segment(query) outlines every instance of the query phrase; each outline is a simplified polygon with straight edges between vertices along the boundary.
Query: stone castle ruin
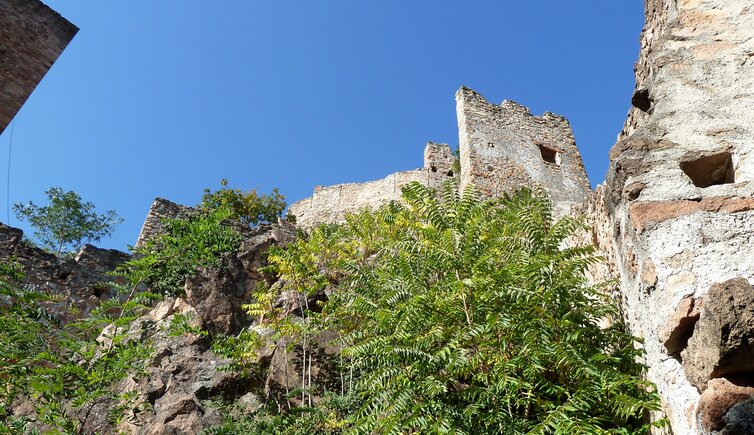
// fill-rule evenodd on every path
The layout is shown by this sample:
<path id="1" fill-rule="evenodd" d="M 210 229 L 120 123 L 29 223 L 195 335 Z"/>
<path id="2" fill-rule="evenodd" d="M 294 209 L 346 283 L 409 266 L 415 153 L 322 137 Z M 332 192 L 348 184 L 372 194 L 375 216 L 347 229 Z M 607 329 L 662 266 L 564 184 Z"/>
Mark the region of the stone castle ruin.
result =
<path id="1" fill-rule="evenodd" d="M 565 118 L 549 113 L 539 117 L 531 115 L 528 108 L 511 101 L 505 101 L 500 105 L 491 104 L 481 95 L 463 86 L 456 94 L 459 134 L 460 174 L 456 174 L 456 159 L 448 145 L 428 142 L 424 150 L 424 168 L 392 174 L 381 180 L 316 188 L 313 196 L 291 205 L 289 213 L 295 216 L 298 224 L 304 228 L 318 224 L 340 222 L 346 215 L 364 207 L 375 207 L 393 200 L 401 200 L 401 186 L 416 181 L 433 188 L 438 188 L 447 180 L 455 176 L 459 177 L 461 188 L 472 184 L 485 196 L 497 196 L 525 187 L 543 187 L 552 197 L 556 209 L 561 215 L 567 213 L 572 206 L 583 203 L 589 195 L 590 187 L 581 157 L 575 143 L 570 125 Z"/>
<path id="2" fill-rule="evenodd" d="M 619 283 L 615 290 L 631 333 L 644 339 L 649 380 L 656 384 L 673 434 L 754 433 L 754 182 L 754 4 L 749 0 L 645 0 L 646 21 L 641 37 L 641 52 L 635 67 L 636 87 L 626 123 L 610 153 L 610 166 L 604 183 L 591 190 L 568 120 L 549 113 L 534 117 L 527 108 L 508 100 L 499 105 L 488 103 L 481 95 L 463 86 L 456 94 L 459 137 L 459 163 L 448 145 L 427 143 L 423 168 L 396 173 L 374 182 L 317 187 L 311 197 L 293 204 L 289 210 L 304 230 L 320 223 L 341 222 L 347 213 L 400 199 L 401 187 L 414 180 L 434 188 L 455 177 L 462 187 L 473 183 L 484 196 L 498 196 L 522 187 L 542 187 L 551 195 L 558 215 L 582 215 L 592 228 L 579 242 L 595 244 L 606 262 L 590 272 L 595 280 L 614 279 Z M 0 0 L 0 132 L 7 124 L 76 31 L 75 27 L 35 0 Z M 232 308 L 247 301 L 233 292 L 260 279 L 255 269 L 265 261 L 263 252 L 270 244 L 283 244 L 295 237 L 290 227 L 273 225 L 251 234 L 236 258 L 228 258 L 233 273 L 209 270 L 187 288 L 188 300 L 163 309 L 165 318 L 178 310 L 194 310 L 210 323 L 217 318 L 236 319 Z M 40 269 L 38 280 L 67 288 L 72 278 L 87 282 L 91 270 L 104 271 L 98 264 L 123 260 L 115 253 L 91 255 L 92 251 L 75 264 L 58 264 L 45 258 L 50 267 Z M 160 218 L 190 213 L 190 209 L 159 199 L 153 205 L 138 241 L 142 243 L 160 229 Z M 183 416 L 201 429 L 199 396 L 162 388 L 156 403 L 174 403 L 177 396 L 191 405 Z M 20 243 L 21 234 L 4 226 L 2 255 L 39 256 Z M 196 371 L 206 366 L 188 364 L 185 372 L 173 372 L 187 383 L 211 378 Z M 167 428 L 177 417 L 161 410 L 150 418 Z M 234 332 L 239 322 L 219 325 Z M 219 375 L 217 385 L 233 383 Z M 205 352 L 207 367 L 216 363 Z"/>
<path id="3" fill-rule="evenodd" d="M 649 379 L 657 385 L 672 431 L 677 434 L 710 433 L 754 433 L 754 174 L 754 4 L 749 0 L 645 0 L 646 21 L 641 37 L 641 53 L 635 66 L 636 87 L 627 121 L 610 153 L 610 165 L 605 182 L 591 192 L 568 122 L 557 115 L 532 116 L 527 109 L 510 101 L 495 106 L 470 89 L 461 88 L 456 95 L 459 130 L 461 187 L 473 182 L 485 195 L 497 195 L 521 187 L 543 186 L 550 194 L 558 212 L 584 215 L 593 230 L 583 240 L 595 243 L 607 262 L 594 272 L 595 278 L 619 280 L 618 294 L 631 333 L 644 339 Z M 397 198 L 400 184 L 416 179 L 432 186 L 447 173 L 433 171 L 432 159 L 425 159 L 424 177 L 409 178 L 399 173 L 377 182 L 317 189 L 314 196 L 291 206 L 303 226 L 340 220 L 345 212 Z M 331 193 L 341 189 L 356 193 L 337 197 Z"/>

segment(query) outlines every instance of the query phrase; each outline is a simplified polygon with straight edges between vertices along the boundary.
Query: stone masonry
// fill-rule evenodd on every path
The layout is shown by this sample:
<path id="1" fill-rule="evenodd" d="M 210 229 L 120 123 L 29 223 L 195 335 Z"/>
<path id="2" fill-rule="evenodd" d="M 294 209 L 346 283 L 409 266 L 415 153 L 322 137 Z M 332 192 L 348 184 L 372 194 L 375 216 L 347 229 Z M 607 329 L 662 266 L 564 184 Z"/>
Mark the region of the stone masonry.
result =
<path id="1" fill-rule="evenodd" d="M 549 192 L 559 214 L 565 214 L 574 205 L 584 202 L 590 191 L 590 185 L 568 121 L 562 117 L 548 112 L 540 117 L 531 115 L 528 108 L 511 101 L 505 101 L 500 105 L 491 104 L 479 94 L 463 86 L 456 94 L 461 170 L 461 188 L 473 183 L 485 196 L 497 196 L 526 187 L 540 186 Z"/>
<path id="2" fill-rule="evenodd" d="M 611 163 L 604 191 L 612 232 L 610 239 L 619 274 L 623 306 L 631 331 L 645 340 L 648 376 L 657 385 L 674 433 L 752 433 L 742 429 L 750 423 L 741 421 L 754 373 L 749 364 L 736 364 L 751 355 L 747 339 L 734 340 L 730 337 L 747 337 L 748 318 L 754 310 L 754 302 L 749 304 L 754 271 L 754 125 L 754 6 L 750 0 L 646 0 L 646 22 L 641 39 L 641 53 L 636 66 L 636 85 L 630 114 L 617 143 L 610 153 Z M 719 308 L 710 312 L 707 307 L 737 307 L 731 312 Z M 735 278 L 735 286 L 724 284 Z"/>
<path id="3" fill-rule="evenodd" d="M 175 203 L 171 201 L 161 198 L 156 198 L 153 202 L 143 224 L 134 246 L 136 248 L 143 247 L 148 240 L 159 234 L 162 230 L 163 220 L 168 219 L 184 219 L 196 213 L 196 209 Z"/>
<path id="4" fill-rule="evenodd" d="M 324 187 L 320 186 L 316 188 L 312 197 L 297 202 L 290 206 L 288 213 L 294 215 L 298 225 L 307 228 L 322 223 L 342 222 L 346 214 L 355 212 L 364 207 L 375 208 L 381 205 L 394 200 L 401 200 L 401 187 L 411 182 L 416 181 L 434 188 L 439 188 L 443 182 L 455 176 L 453 168 L 455 160 L 449 145 L 429 142 L 425 147 L 423 168 L 414 170 L 395 173 L 379 180 L 363 183 L 350 183 Z"/>
<path id="5" fill-rule="evenodd" d="M 635 67 L 636 85 L 628 118 L 610 154 L 610 166 L 605 182 L 591 191 L 568 121 L 550 113 L 534 117 L 525 106 L 509 101 L 494 105 L 464 86 L 456 94 L 459 134 L 459 162 L 448 145 L 427 143 L 422 169 L 395 173 L 377 181 L 316 188 L 312 197 L 293 204 L 289 210 L 303 229 L 320 223 L 341 222 L 345 215 L 365 207 L 372 208 L 401 197 L 401 187 L 414 180 L 436 189 L 448 180 L 457 180 L 462 187 L 473 183 L 485 196 L 498 196 L 522 187 L 542 187 L 551 195 L 557 213 L 583 216 L 592 229 L 574 237 L 571 243 L 593 243 L 606 261 L 588 270 L 593 282 L 617 278 L 616 294 L 631 332 L 645 340 L 647 376 L 657 387 L 673 434 L 754 433 L 754 150 L 754 4 L 749 0 L 645 0 L 646 21 L 641 37 L 641 51 Z M 0 133 L 4 129 L 78 29 L 37 0 L 0 0 Z M 85 246 L 74 259 L 62 260 L 23 241 L 21 231 L 0 225 L 0 257 L 17 259 L 27 270 L 27 283 L 61 293 L 83 313 L 114 290 L 103 283 L 107 272 L 129 258 L 127 254 Z M 190 284 L 187 292 L 195 306 L 189 307 L 218 331 L 235 332 L 244 322 L 235 317 L 236 297 L 246 298 L 256 282 L 267 279 L 256 271 L 264 262 L 264 250 L 271 244 L 283 245 L 294 238 L 293 227 L 275 225 L 250 232 L 236 259 L 224 258 L 236 266 L 236 276 L 205 272 Z M 169 376 L 156 380 L 153 388 L 165 397 L 154 403 L 157 419 L 149 424 L 164 432 L 182 417 L 199 425 L 199 394 L 178 400 L 164 385 L 176 385 Z M 136 246 L 160 232 L 163 218 L 189 216 L 194 210 L 159 198 L 153 203 Z M 206 363 L 185 363 L 181 357 L 170 363 L 182 366 L 169 373 L 193 373 L 186 379 L 215 379 L 215 359 L 202 357 Z M 185 310 L 173 303 L 155 308 L 166 316 Z M 191 360 L 208 355 L 205 348 L 197 345 Z M 236 382 L 217 375 L 217 386 Z M 177 342 L 176 355 L 191 346 Z"/>
<path id="6" fill-rule="evenodd" d="M 527 108 L 511 101 L 506 101 L 501 105 L 490 104 L 479 94 L 463 86 L 456 94 L 459 131 L 460 161 L 458 166 L 449 146 L 430 142 L 426 146 L 424 156 L 424 168 L 396 173 L 380 180 L 364 183 L 355 183 L 316 188 L 313 196 L 293 204 L 288 212 L 296 216 L 299 225 L 306 228 L 321 223 L 341 222 L 346 215 L 364 207 L 374 208 L 389 201 L 401 199 L 401 186 L 416 181 L 437 189 L 448 179 L 458 176 L 462 187 L 473 183 L 484 196 L 497 196 L 525 187 L 541 187 L 549 192 L 559 216 L 568 213 L 574 205 L 581 204 L 588 198 L 590 187 L 569 123 L 565 118 L 549 113 L 540 117 L 532 116 Z M 455 173 L 456 167 L 460 167 L 460 174 Z"/>
<path id="7" fill-rule="evenodd" d="M 610 155 L 611 162 L 605 183 L 591 192 L 568 122 L 557 115 L 532 116 L 526 108 L 507 100 L 497 107 L 469 88 L 461 88 L 456 95 L 459 129 L 461 186 L 473 183 L 486 195 L 497 196 L 520 187 L 543 186 L 552 196 L 557 213 L 583 214 L 593 230 L 574 239 L 595 244 L 607 261 L 590 272 L 595 281 L 618 277 L 619 285 L 615 289 L 631 332 L 644 339 L 649 379 L 656 384 L 674 434 L 749 433 L 754 426 L 754 366 L 748 362 L 754 354 L 753 322 L 754 242 L 754 7 L 750 0 L 645 0 L 646 22 L 641 37 L 641 52 L 635 67 L 636 85 L 628 118 Z M 291 211 L 307 210 L 301 225 L 338 221 L 347 212 L 363 206 L 375 206 L 399 194 L 395 184 L 382 184 L 403 172 L 377 182 L 320 188 L 313 197 L 292 206 Z"/>
<path id="8" fill-rule="evenodd" d="M 5 129 L 32 92 L 78 31 L 77 27 L 38 0 L 0 0 L 0 134 Z"/>

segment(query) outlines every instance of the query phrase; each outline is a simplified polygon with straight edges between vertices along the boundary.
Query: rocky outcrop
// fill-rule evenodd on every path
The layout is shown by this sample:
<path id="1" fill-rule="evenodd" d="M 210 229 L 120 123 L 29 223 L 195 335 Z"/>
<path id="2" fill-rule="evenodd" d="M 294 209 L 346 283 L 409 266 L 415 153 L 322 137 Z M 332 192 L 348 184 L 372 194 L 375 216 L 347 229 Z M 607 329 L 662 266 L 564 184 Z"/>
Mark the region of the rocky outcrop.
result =
<path id="1" fill-rule="evenodd" d="M 15 261 L 21 265 L 24 276 L 23 284 L 28 285 L 58 297 L 58 301 L 45 302 L 46 307 L 51 314 L 64 323 L 72 318 L 72 306 L 79 315 L 86 315 L 104 299 L 115 296 L 116 292 L 112 284 L 119 281 L 109 274 L 118 266 L 130 258 L 129 254 L 116 250 L 98 248 L 87 243 L 71 258 L 58 256 L 42 249 L 24 239 L 23 230 L 0 224 L 0 258 L 6 261 Z"/>
<path id="2" fill-rule="evenodd" d="M 754 375 L 754 289 L 745 278 L 737 278 L 722 283 L 713 285 L 705 297 L 701 312 L 685 349 L 681 354 L 681 358 L 687 378 L 690 383 L 702 391 L 706 389 L 708 380 L 721 377 L 750 376 Z"/>
<path id="3" fill-rule="evenodd" d="M 241 229 L 243 240 L 238 251 L 223 257 L 220 266 L 199 269 L 185 284 L 185 297 L 172 298 L 159 302 L 151 311 L 134 322 L 126 332 L 130 339 L 152 342 L 153 351 L 144 373 L 127 378 L 117 387 L 120 392 L 134 392 L 135 396 L 119 426 L 113 427 L 106 417 L 118 403 L 97 403 L 86 419 L 86 432 L 97 433 L 182 434 L 199 433 L 208 428 L 222 423 L 221 414 L 206 401 L 218 399 L 234 402 L 242 398 L 251 406 L 273 396 L 278 400 L 285 401 L 283 385 L 277 385 L 275 376 L 266 377 L 272 362 L 282 351 L 291 356 L 283 361 L 291 365 L 291 369 L 277 363 L 287 373 L 297 373 L 293 364 L 301 364 L 295 349 L 289 350 L 266 335 L 263 328 L 255 328 L 265 342 L 258 353 L 259 375 L 253 376 L 226 369 L 231 361 L 211 351 L 212 341 L 223 336 L 236 335 L 244 329 L 253 327 L 251 320 L 241 306 L 253 301 L 252 294 L 259 283 L 273 279 L 258 270 L 267 264 L 267 250 L 271 245 L 283 246 L 295 239 L 295 227 L 289 224 L 273 224 Z M 106 347 L 114 326 L 110 325 L 97 340 Z M 315 359 L 314 376 L 318 366 Z"/>
<path id="4" fill-rule="evenodd" d="M 273 224 L 258 227 L 252 230 L 245 230 L 243 241 L 237 253 L 224 255 L 219 267 L 202 268 L 192 277 L 186 280 L 185 291 L 188 301 L 197 311 L 206 329 L 213 335 L 220 334 L 230 335 L 238 333 L 242 328 L 250 325 L 252 320 L 241 307 L 253 301 L 253 294 L 259 283 L 268 283 L 267 278 L 258 269 L 266 265 L 266 251 L 271 245 L 284 246 L 295 239 L 295 228 L 290 224 Z"/>
<path id="5" fill-rule="evenodd" d="M 736 384 L 724 378 L 718 378 L 710 381 L 705 392 L 701 395 L 698 408 L 697 423 L 703 433 L 731 434 L 747 434 L 754 433 L 754 415 L 752 406 L 754 405 L 754 387 Z"/>

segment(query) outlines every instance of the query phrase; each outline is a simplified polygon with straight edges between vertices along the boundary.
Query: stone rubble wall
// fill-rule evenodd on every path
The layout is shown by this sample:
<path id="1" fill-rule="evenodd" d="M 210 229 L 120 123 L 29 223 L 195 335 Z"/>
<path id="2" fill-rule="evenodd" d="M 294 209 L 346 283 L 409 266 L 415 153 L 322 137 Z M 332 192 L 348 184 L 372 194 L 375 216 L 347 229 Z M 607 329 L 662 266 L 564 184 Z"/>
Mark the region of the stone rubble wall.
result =
<path id="1" fill-rule="evenodd" d="M 572 236 L 567 241 L 568 246 L 594 246 L 596 255 L 602 256 L 602 261 L 589 267 L 586 272 L 589 282 L 598 284 L 619 279 L 619 268 L 617 262 L 617 255 L 613 241 L 614 228 L 604 193 L 607 186 L 600 184 L 595 189 L 583 203 L 575 205 L 570 212 L 571 216 L 581 220 L 585 228 Z M 613 298 L 620 299 L 620 289 L 616 284 L 607 289 Z"/>
<path id="2" fill-rule="evenodd" d="M 98 248 L 92 245 L 86 244 L 70 259 L 62 258 L 40 248 L 25 240 L 21 229 L 0 224 L 0 257 L 5 261 L 12 261 L 21 265 L 24 276 L 23 284 L 54 295 L 60 296 L 62 300 L 46 303 L 45 308 L 59 320 L 64 323 L 72 319 L 69 307 L 76 307 L 80 315 L 86 315 L 90 310 L 99 305 L 100 301 L 117 295 L 110 282 L 119 281 L 109 275 L 116 267 L 129 259 L 129 254 L 116 250 Z"/>
<path id="3" fill-rule="evenodd" d="M 38 0 L 2 0 L 0 4 L 0 135 L 78 31 L 77 27 Z"/>
<path id="4" fill-rule="evenodd" d="M 186 218 L 195 213 L 197 209 L 175 203 L 171 201 L 161 198 L 156 198 L 153 202 L 143 224 L 134 246 L 136 248 L 142 247 L 146 241 L 160 233 L 162 228 L 162 221 L 165 219 L 173 219 Z"/>
<path id="5" fill-rule="evenodd" d="M 701 346 L 685 348 L 700 333 L 694 325 L 714 324 L 701 321 L 698 307 L 729 296 L 707 293 L 716 285 L 738 277 L 754 283 L 754 159 L 754 5 L 750 0 L 646 0 L 647 21 L 641 37 L 642 51 L 636 66 L 637 89 L 626 125 L 610 155 L 611 163 L 604 193 L 612 224 L 614 249 L 621 278 L 622 303 L 632 332 L 645 340 L 649 379 L 657 384 L 674 433 L 689 434 L 741 430 L 742 408 L 735 392 L 752 386 L 750 381 L 741 382 L 709 372 L 701 382 L 692 362 L 700 359 Z M 754 372 L 744 367 L 727 371 L 749 380 Z M 733 352 L 753 352 L 743 340 Z M 721 343 L 707 343 L 711 353 Z M 710 363 L 725 366 L 728 362 L 721 360 Z M 716 387 L 703 394 L 708 385 Z"/>
<path id="6" fill-rule="evenodd" d="M 373 208 L 390 201 L 401 199 L 401 187 L 413 181 L 435 188 L 451 177 L 459 177 L 461 188 L 473 183 L 484 196 L 500 196 L 524 187 L 541 187 L 550 193 L 558 216 L 568 214 L 573 206 L 583 203 L 591 192 L 590 185 L 568 121 L 562 117 L 548 112 L 539 117 L 531 115 L 528 108 L 508 100 L 499 106 L 488 102 L 479 94 L 463 86 L 456 94 L 459 135 L 460 162 L 456 163 L 456 159 L 448 145 L 428 143 L 424 155 L 424 167 L 418 170 L 395 173 L 383 179 L 365 183 L 355 183 L 316 188 L 312 197 L 300 201 L 290 206 L 289 213 L 295 216 L 300 227 L 308 228 L 320 223 L 342 222 L 346 214 L 355 212 L 364 207 Z"/>
<path id="7" fill-rule="evenodd" d="M 316 188 L 312 197 L 297 202 L 289 207 L 288 214 L 295 216 L 297 225 L 304 228 L 309 228 L 322 223 L 335 223 L 342 222 L 347 214 L 354 213 L 363 208 L 376 208 L 388 202 L 401 200 L 401 187 L 412 182 L 416 181 L 433 188 L 440 188 L 444 182 L 453 178 L 453 163 L 455 159 L 449 146 L 445 144 L 436 144 L 431 142 L 426 145 L 424 155 L 424 167 L 420 169 L 395 173 L 379 180 L 362 183 L 352 183 Z"/>
<path id="8" fill-rule="evenodd" d="M 557 212 L 561 215 L 566 214 L 572 206 L 584 202 L 591 191 L 590 185 L 568 121 L 563 117 L 550 113 L 538 117 L 531 114 L 528 108 L 511 101 L 505 101 L 500 105 L 491 104 L 481 95 L 463 86 L 456 94 L 461 163 L 461 188 L 472 183 L 485 196 L 497 196 L 526 187 L 542 186 L 551 195 Z M 545 159 L 549 151 L 550 159 Z"/>

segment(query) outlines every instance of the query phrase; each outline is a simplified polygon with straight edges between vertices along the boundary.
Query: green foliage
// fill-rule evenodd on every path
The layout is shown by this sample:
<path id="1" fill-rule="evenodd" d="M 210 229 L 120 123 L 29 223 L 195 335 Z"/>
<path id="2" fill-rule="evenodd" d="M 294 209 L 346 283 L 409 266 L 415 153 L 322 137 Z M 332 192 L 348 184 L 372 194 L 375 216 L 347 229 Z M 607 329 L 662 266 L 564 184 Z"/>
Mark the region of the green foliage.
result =
<path id="1" fill-rule="evenodd" d="M 105 237 L 110 236 L 116 227 L 122 220 L 113 210 L 109 210 L 102 214 L 96 213 L 94 204 L 90 202 L 84 202 L 76 192 L 71 191 L 65 192 L 61 187 L 52 187 L 45 192 L 49 200 L 49 205 L 43 206 L 38 206 L 31 202 L 27 204 L 19 203 L 14 205 L 14 212 L 19 220 L 27 220 L 35 229 L 35 236 L 42 245 L 56 252 L 60 253 L 66 250 L 70 251 L 78 249 L 85 243 L 98 241 Z"/>
<path id="2" fill-rule="evenodd" d="M 182 293 L 185 280 L 200 267 L 219 266 L 222 253 L 231 253 L 237 251 L 241 238 L 237 231 L 222 222 L 232 217 L 232 212 L 224 207 L 213 211 L 198 213 L 186 219 L 168 219 L 163 222 L 163 232 L 135 251 L 134 258 L 118 268 L 118 274 L 126 278 L 134 284 L 142 282 L 149 286 L 154 292 L 164 295 L 177 295 Z"/>
<path id="3" fill-rule="evenodd" d="M 454 160 L 452 166 L 453 173 L 460 179 L 461 170 L 460 155 L 460 146 L 453 150 L 453 152 Z"/>
<path id="4" fill-rule="evenodd" d="M 344 431 L 358 433 L 644 433 L 647 411 L 660 409 L 653 387 L 642 379 L 643 366 L 636 362 L 641 353 L 637 339 L 626 333 L 616 307 L 598 286 L 588 286 L 583 271 L 597 260 L 591 247 L 564 247 L 564 240 L 581 226 L 572 218 L 553 219 L 551 203 L 542 192 L 523 191 L 501 200 L 480 200 L 471 188 L 460 194 L 450 182 L 439 194 L 415 182 L 402 190 L 407 207 L 392 203 L 375 212 L 365 211 L 350 217 L 342 227 L 325 226 L 313 230 L 311 236 L 271 253 L 270 262 L 286 285 L 269 289 L 249 310 L 281 333 L 305 343 L 319 329 L 336 332 L 345 348 L 341 392 L 359 397 L 359 410 L 350 414 Z M 285 289 L 301 296 L 302 301 L 328 287 L 335 287 L 321 314 L 302 303 L 299 331 L 292 331 L 273 303 Z"/>
<path id="5" fill-rule="evenodd" d="M 121 300 L 115 299 L 104 302 L 86 318 L 66 325 L 60 324 L 42 308 L 44 303 L 53 299 L 48 294 L 18 287 L 14 282 L 19 279 L 17 267 L 2 263 L 0 272 L 13 278 L 0 280 L 0 380 L 0 434 L 16 434 L 29 433 L 32 426 L 45 425 L 55 433 L 82 433 L 95 404 L 99 401 L 116 404 L 121 408 L 128 406 L 129 393 L 121 393 L 113 387 L 127 375 L 138 375 L 151 352 L 148 337 L 130 337 L 128 328 L 132 321 L 145 312 L 155 295 L 137 292 L 135 287 Z M 36 413 L 21 420 L 11 416 L 11 405 L 18 399 L 29 400 Z M 105 333 L 99 335 L 106 325 Z"/>
<path id="6" fill-rule="evenodd" d="M 29 290 L 15 288 L 15 283 L 22 278 L 19 266 L 15 263 L 0 263 L 0 420 L 5 426 L 0 426 L 0 434 L 18 432 L 17 429 L 23 427 L 23 422 L 14 421 L 11 412 L 11 406 L 16 398 L 26 390 L 26 382 L 30 369 L 37 361 L 37 355 L 45 351 L 48 343 L 43 338 L 44 327 L 43 323 L 44 313 L 38 307 L 37 302 L 46 296 Z"/>
<path id="7" fill-rule="evenodd" d="M 207 331 L 196 325 L 194 320 L 194 316 L 190 314 L 173 314 L 171 321 L 167 328 L 168 336 L 173 337 L 179 337 L 187 334 L 205 337 L 209 335 Z"/>
<path id="8" fill-rule="evenodd" d="M 207 212 L 227 207 L 231 212 L 230 218 L 240 220 L 244 225 L 253 226 L 263 223 L 274 223 L 281 216 L 286 207 L 285 197 L 276 188 L 268 195 L 260 194 L 254 189 L 244 192 L 239 189 L 231 189 L 227 187 L 228 183 L 227 178 L 221 181 L 222 188 L 213 192 L 209 188 L 205 189 L 199 208 Z"/>
<path id="9" fill-rule="evenodd" d="M 341 396 L 330 394 L 325 396 L 320 404 L 315 407 L 304 407 L 292 409 L 286 412 L 279 413 L 274 409 L 267 407 L 246 415 L 240 410 L 223 409 L 226 419 L 223 425 L 204 431 L 209 435 L 233 435 L 237 434 L 258 435 L 330 435 L 339 434 L 348 428 L 348 416 L 358 409 L 358 398 L 354 395 Z"/>

